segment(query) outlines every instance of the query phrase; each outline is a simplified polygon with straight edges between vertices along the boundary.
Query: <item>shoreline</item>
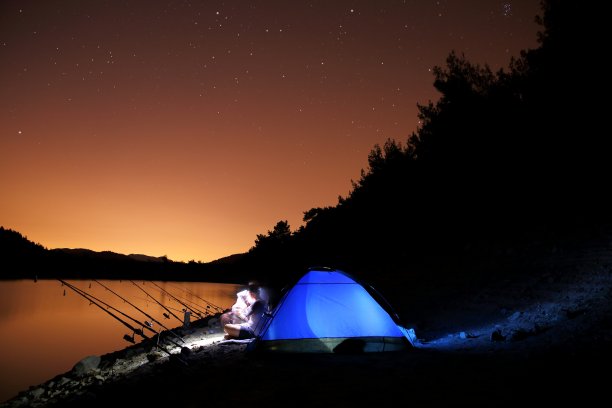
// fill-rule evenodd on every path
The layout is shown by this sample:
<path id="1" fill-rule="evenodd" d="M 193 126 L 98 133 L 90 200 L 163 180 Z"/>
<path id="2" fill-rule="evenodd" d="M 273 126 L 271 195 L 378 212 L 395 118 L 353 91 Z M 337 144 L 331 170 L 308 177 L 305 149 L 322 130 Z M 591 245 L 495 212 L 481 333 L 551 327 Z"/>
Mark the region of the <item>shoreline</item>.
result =
<path id="1" fill-rule="evenodd" d="M 4 408 L 39 407 L 52 408 L 83 407 L 107 407 L 114 404 L 167 404 L 179 407 L 220 406 L 249 403 L 271 406 L 306 405 L 349 407 L 365 403 L 377 406 L 405 401 L 427 404 L 515 405 L 538 401 L 543 403 L 577 401 L 584 405 L 605 397 L 607 377 L 598 374 L 612 359 L 612 260 L 607 247 L 557 254 L 555 262 L 534 262 L 529 270 L 516 279 L 500 281 L 479 290 L 478 294 L 462 297 L 433 297 L 429 291 L 415 298 L 403 298 L 393 307 L 404 317 L 409 307 L 422 302 L 422 308 L 413 310 L 418 346 L 409 351 L 354 354 L 284 354 L 246 352 L 246 343 L 224 340 L 216 315 L 194 321 L 189 329 L 177 328 L 190 346 L 186 351 L 174 346 L 171 356 L 140 343 L 101 357 L 97 367 L 82 375 L 76 375 L 75 369 L 22 392 L 0 406 Z"/>
<path id="2" fill-rule="evenodd" d="M 0 404 L 0 407 L 41 407 L 84 395 L 88 389 L 128 377 L 135 371 L 144 366 L 152 366 L 171 362 L 185 365 L 191 354 L 223 340 L 223 333 L 219 325 L 218 320 L 220 313 L 192 321 L 188 329 L 181 326 L 160 332 L 160 340 L 157 344 L 157 336 L 134 344 L 123 349 L 104 354 L 100 356 L 93 355 L 85 357 L 75 364 L 71 370 L 61 373 L 46 381 L 21 391 L 13 397 Z M 173 334 L 180 335 L 182 342 L 175 338 Z M 184 340 L 184 347 L 179 346 Z"/>

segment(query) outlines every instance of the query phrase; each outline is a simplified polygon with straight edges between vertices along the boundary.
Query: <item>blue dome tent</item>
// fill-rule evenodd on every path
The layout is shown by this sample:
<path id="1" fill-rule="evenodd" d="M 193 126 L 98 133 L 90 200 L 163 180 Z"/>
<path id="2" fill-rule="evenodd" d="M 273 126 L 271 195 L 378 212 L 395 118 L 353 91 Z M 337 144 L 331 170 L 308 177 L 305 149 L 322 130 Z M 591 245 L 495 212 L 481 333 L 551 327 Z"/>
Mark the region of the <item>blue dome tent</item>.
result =
<path id="1" fill-rule="evenodd" d="M 412 331 L 400 326 L 389 310 L 390 306 L 383 307 L 364 286 L 343 271 L 322 268 L 318 269 L 311 268 L 290 289 L 286 290 L 276 306 L 264 321 L 258 335 L 249 346 L 249 350 L 296 352 L 373 352 L 405 350 L 411 347 Z M 372 292 L 376 296 L 382 298 L 377 292 Z"/>

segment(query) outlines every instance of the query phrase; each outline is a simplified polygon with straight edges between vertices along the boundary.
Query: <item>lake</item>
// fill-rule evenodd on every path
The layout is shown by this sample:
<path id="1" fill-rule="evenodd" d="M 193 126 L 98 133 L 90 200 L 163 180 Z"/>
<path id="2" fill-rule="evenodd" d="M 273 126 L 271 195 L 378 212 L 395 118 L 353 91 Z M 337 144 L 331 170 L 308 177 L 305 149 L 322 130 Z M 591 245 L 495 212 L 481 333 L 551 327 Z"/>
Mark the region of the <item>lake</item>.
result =
<path id="1" fill-rule="evenodd" d="M 104 309 L 136 328 L 143 328 L 125 315 L 141 322 L 150 321 L 156 331 L 181 326 L 184 315 L 183 310 L 187 308 L 194 310 L 191 320 L 196 320 L 196 310 L 203 315 L 228 308 L 234 303 L 240 285 L 213 283 L 90 280 L 68 280 L 66 285 L 56 280 L 17 280 L 13 281 L 0 281 L 0 345 L 2 352 L 0 363 L 0 402 L 4 402 L 33 385 L 37 385 L 71 369 L 81 359 L 90 355 L 103 355 L 133 345 L 124 339 L 125 334 L 130 336 L 134 333 L 125 325 L 102 309 Z M 78 291 L 93 298 L 86 299 Z M 135 341 L 139 343 L 140 339 L 136 334 Z"/>

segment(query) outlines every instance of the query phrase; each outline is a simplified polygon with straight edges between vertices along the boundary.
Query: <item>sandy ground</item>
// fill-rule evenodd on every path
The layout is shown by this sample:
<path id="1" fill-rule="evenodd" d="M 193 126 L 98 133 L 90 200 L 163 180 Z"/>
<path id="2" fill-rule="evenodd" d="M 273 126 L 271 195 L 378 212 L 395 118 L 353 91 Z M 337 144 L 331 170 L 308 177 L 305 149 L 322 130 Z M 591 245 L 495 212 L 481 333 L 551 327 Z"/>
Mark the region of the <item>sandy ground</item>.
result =
<path id="1" fill-rule="evenodd" d="M 610 245 L 601 245 L 557 255 L 545 261 L 545 266 L 533 264 L 541 273 L 498 282 L 480 290 L 478 295 L 430 304 L 414 316 L 419 341 L 414 349 L 404 352 L 357 354 L 261 354 L 246 352 L 246 344 L 224 341 L 214 317 L 199 321 L 182 333 L 186 342 L 184 350 L 172 344 L 165 345 L 173 356 L 141 343 L 102 357 L 93 370 L 79 367 L 20 393 L 1 407 L 99 407 L 139 405 L 186 407 L 242 405 L 246 403 L 269 406 L 383 406 L 390 404 L 506 406 L 521 404 L 577 403 L 581 406 L 597 405 L 598 399 L 607 397 L 610 380 L 607 371 L 612 360 L 612 251 Z M 401 302 L 395 309 L 404 315 Z"/>

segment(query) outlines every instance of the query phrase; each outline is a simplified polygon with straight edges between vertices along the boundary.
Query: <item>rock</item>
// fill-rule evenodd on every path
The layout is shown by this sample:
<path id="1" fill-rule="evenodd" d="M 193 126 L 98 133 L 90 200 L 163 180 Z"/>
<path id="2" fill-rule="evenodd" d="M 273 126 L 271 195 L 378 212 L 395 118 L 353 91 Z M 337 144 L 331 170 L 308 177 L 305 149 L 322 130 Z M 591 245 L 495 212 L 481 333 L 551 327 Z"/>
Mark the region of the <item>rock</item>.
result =
<path id="1" fill-rule="evenodd" d="M 101 359 L 99 356 L 92 355 L 94 356 L 88 356 L 83 359 L 76 364 L 73 368 L 74 373 L 79 376 L 84 375 L 95 369 L 99 366 Z"/>
<path id="2" fill-rule="evenodd" d="M 34 399 L 38 399 L 43 395 L 45 391 L 44 388 L 36 388 L 30 392 L 30 396 Z"/>
<path id="3" fill-rule="evenodd" d="M 95 375 L 94 378 L 102 382 L 106 381 L 105 380 L 105 378 L 103 376 L 99 375 Z"/>
<path id="4" fill-rule="evenodd" d="M 58 382 L 58 387 L 61 387 L 65 385 L 70 382 L 70 379 L 69 379 L 65 377 L 61 377 Z"/>
<path id="5" fill-rule="evenodd" d="M 135 349 L 130 349 L 126 350 L 125 354 L 125 358 L 127 358 L 128 359 L 141 354 L 145 351 L 144 350 L 143 348 L 137 348 Z"/>
<path id="6" fill-rule="evenodd" d="M 505 341 L 505 336 L 502 334 L 501 329 L 497 329 L 491 333 L 490 340 L 496 342 Z"/>
<path id="7" fill-rule="evenodd" d="M 158 360 L 161 356 L 159 353 L 151 352 L 153 353 L 148 353 L 146 356 L 148 361 L 151 362 Z"/>
<path id="8" fill-rule="evenodd" d="M 510 341 L 517 341 L 522 340 L 534 334 L 533 332 L 525 330 L 525 329 L 520 328 L 518 329 L 512 330 L 508 337 Z"/>
<path id="9" fill-rule="evenodd" d="M 129 367 L 129 363 L 127 360 L 119 359 L 115 362 L 115 363 L 111 369 L 112 371 L 117 372 L 122 372 L 127 368 Z"/>
<path id="10" fill-rule="evenodd" d="M 522 312 L 518 311 L 509 316 L 508 320 L 512 321 L 516 321 L 522 314 Z"/>

